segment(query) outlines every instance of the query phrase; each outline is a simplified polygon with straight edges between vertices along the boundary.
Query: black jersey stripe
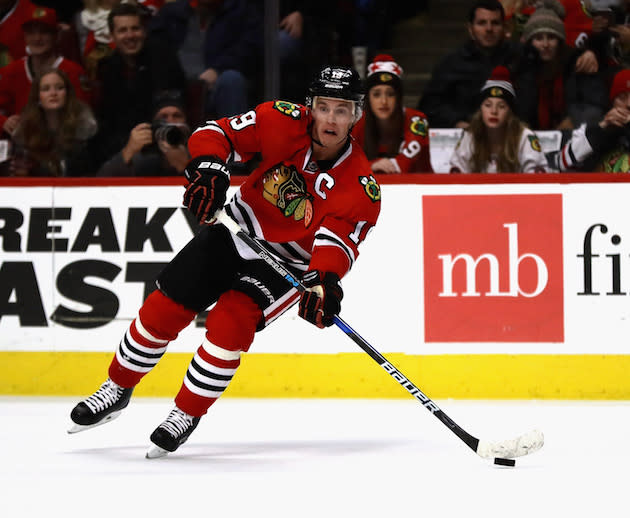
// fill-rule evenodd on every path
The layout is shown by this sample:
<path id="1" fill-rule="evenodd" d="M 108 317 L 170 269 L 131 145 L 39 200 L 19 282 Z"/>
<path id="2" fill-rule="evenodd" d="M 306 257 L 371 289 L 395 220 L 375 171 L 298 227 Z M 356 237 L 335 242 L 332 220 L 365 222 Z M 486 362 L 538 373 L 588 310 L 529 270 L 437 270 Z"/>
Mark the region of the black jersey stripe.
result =
<path id="1" fill-rule="evenodd" d="M 201 382 L 192 376 L 191 372 L 187 372 L 186 377 L 190 383 L 199 388 L 204 390 L 216 392 L 221 392 L 225 391 L 226 387 L 215 386 Z"/>
<path id="2" fill-rule="evenodd" d="M 141 356 L 149 360 L 152 359 L 159 360 L 163 356 L 164 352 L 158 353 L 147 353 L 140 350 L 134 347 L 130 342 L 126 333 L 123 339 L 125 344 L 125 345 L 129 351 L 139 356 Z"/>

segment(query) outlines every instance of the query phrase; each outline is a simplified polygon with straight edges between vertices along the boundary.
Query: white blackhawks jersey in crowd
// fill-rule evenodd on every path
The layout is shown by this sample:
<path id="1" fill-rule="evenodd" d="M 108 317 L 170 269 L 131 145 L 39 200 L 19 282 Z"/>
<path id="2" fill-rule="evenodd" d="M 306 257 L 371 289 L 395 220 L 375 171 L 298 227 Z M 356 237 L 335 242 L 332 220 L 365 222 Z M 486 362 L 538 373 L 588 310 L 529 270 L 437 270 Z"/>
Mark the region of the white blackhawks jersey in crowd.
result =
<path id="1" fill-rule="evenodd" d="M 307 269 L 336 273 L 343 278 L 358 256 L 358 247 L 376 223 L 380 210 L 381 191 L 363 152 L 349 139 L 347 146 L 336 160 L 318 164 L 312 158 L 310 130 L 312 122 L 310 110 L 306 107 L 282 101 L 273 101 L 259 105 L 256 109 L 241 115 L 212 121 L 195 131 L 189 140 L 188 146 L 192 156 L 215 155 L 225 161 L 248 161 L 258 153 L 262 160 L 240 187 L 226 207 L 226 212 L 252 236 L 265 242 L 266 246 L 285 262 L 303 271 Z M 235 239 L 240 254 L 248 259 L 257 257 Z"/>
<path id="2" fill-rule="evenodd" d="M 521 134 L 518 153 L 518 161 L 520 165 L 519 172 L 529 173 L 542 172 L 547 172 L 549 168 L 546 158 L 543 152 L 539 141 L 536 135 L 532 130 L 525 128 Z M 486 173 L 497 173 L 497 163 L 493 160 L 487 164 L 483 171 L 472 171 L 472 161 L 473 145 L 471 132 L 463 131 L 461 136 L 454 150 L 449 163 L 449 170 L 457 169 L 462 173 L 471 173 L 475 172 Z"/>

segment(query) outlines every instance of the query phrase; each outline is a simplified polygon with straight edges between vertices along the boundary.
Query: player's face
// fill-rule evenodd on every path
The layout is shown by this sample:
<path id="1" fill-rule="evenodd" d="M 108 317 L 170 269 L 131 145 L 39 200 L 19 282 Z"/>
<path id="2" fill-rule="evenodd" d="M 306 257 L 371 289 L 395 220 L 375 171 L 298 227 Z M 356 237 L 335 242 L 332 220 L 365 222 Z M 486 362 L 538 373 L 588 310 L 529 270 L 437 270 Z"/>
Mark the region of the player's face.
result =
<path id="1" fill-rule="evenodd" d="M 350 101 L 319 97 L 314 98 L 314 106 L 312 111 L 313 121 L 312 136 L 317 141 L 328 151 L 330 155 L 334 155 L 344 144 L 351 128 L 353 121 L 353 103 Z"/>
<path id="2" fill-rule="evenodd" d="M 504 25 L 501 16 L 500 10 L 489 10 L 481 8 L 477 8 L 472 23 L 468 24 L 470 37 L 481 47 L 490 49 L 495 47 L 504 39 Z"/>
<path id="3" fill-rule="evenodd" d="M 557 52 L 560 40 L 556 36 L 549 33 L 544 33 L 536 33 L 532 38 L 532 44 L 539 54 L 542 61 L 549 62 L 554 58 Z"/>
<path id="4" fill-rule="evenodd" d="M 371 88 L 369 92 L 369 101 L 371 110 L 378 119 L 383 120 L 389 119 L 393 113 L 396 105 L 396 93 L 394 88 L 389 85 L 378 85 Z"/>
<path id="5" fill-rule="evenodd" d="M 24 36 L 25 42 L 29 49 L 31 55 L 38 56 L 45 55 L 52 51 L 55 39 L 55 35 L 53 31 L 38 23 L 33 23 L 27 25 L 24 29 Z"/>
<path id="6" fill-rule="evenodd" d="M 138 16 L 115 16 L 113 20 L 114 29 L 112 33 L 113 40 L 116 46 L 123 55 L 129 56 L 133 56 L 137 54 L 142 50 L 146 36 L 144 28 Z"/>
<path id="7" fill-rule="evenodd" d="M 66 104 L 67 92 L 65 84 L 61 77 L 55 73 L 47 73 L 40 80 L 40 87 L 39 100 L 41 105 L 44 110 L 56 110 L 60 109 Z"/>
<path id="8" fill-rule="evenodd" d="M 509 114 L 511 110 L 507 102 L 502 99 L 489 97 L 484 100 L 481 106 L 482 119 L 486 127 L 490 129 L 502 128 L 506 123 Z"/>

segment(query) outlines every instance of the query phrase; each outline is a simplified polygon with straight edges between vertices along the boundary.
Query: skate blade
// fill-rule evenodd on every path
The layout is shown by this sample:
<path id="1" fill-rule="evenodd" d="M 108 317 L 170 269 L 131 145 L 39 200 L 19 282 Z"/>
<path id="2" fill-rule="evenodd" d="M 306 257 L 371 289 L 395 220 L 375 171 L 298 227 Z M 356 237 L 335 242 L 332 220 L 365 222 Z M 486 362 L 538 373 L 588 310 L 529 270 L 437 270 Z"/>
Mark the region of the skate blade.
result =
<path id="1" fill-rule="evenodd" d="M 162 458 L 168 455 L 169 451 L 166 450 L 156 445 L 152 445 L 146 453 L 145 458 L 150 459 Z"/>
<path id="2" fill-rule="evenodd" d="M 87 430 L 107 423 L 116 418 L 121 414 L 122 410 L 117 411 L 113 412 L 98 422 L 90 425 L 82 425 L 74 423 L 72 427 L 66 431 L 68 434 L 72 434 Z"/>

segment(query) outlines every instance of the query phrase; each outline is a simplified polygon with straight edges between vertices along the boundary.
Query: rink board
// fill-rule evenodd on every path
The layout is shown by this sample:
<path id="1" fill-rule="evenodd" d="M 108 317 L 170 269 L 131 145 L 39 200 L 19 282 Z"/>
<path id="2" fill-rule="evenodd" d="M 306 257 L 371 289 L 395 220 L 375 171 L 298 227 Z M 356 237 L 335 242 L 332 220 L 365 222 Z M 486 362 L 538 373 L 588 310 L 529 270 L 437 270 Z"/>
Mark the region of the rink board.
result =
<path id="1" fill-rule="evenodd" d="M 630 399 L 630 222 L 628 204 L 630 185 L 624 175 L 403 175 L 380 178 L 383 194 L 381 219 L 361 250 L 361 257 L 344 281 L 343 318 L 431 397 L 478 398 L 555 398 Z M 180 179 L 60 180 L 37 181 L 2 179 L 0 189 L 0 394 L 81 394 L 92 391 L 103 378 L 112 353 L 152 285 L 152 277 L 193 235 L 194 225 L 179 203 L 183 191 Z M 300 320 L 293 309 L 257 336 L 227 394 L 236 397 L 406 397 L 404 390 L 335 327 L 321 331 Z M 191 356 L 201 342 L 204 329 L 202 319 L 183 330 L 159 365 L 138 387 L 138 395 L 172 395 L 178 388 Z"/>

